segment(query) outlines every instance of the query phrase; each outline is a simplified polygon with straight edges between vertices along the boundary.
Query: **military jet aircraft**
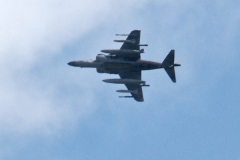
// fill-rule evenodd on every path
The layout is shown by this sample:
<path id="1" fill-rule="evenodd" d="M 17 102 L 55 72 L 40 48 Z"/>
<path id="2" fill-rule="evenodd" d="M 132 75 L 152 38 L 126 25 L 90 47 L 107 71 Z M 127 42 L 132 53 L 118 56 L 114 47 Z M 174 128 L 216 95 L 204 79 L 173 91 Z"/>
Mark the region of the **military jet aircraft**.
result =
<path id="1" fill-rule="evenodd" d="M 141 70 L 150 70 L 155 69 L 164 68 L 167 73 L 173 82 L 176 82 L 176 79 L 174 67 L 177 66 L 182 66 L 178 63 L 174 62 L 175 50 L 171 50 L 162 63 L 144 60 L 141 59 L 141 54 L 144 53 L 144 49 L 140 49 L 140 46 L 149 46 L 146 44 L 140 44 L 140 36 L 141 30 L 134 30 L 129 34 L 117 34 L 117 36 L 127 36 L 127 40 L 114 40 L 114 42 L 124 42 L 120 49 L 105 49 L 100 51 L 107 54 L 99 54 L 96 56 L 96 60 L 81 61 L 73 61 L 68 63 L 68 65 L 76 67 L 96 68 L 97 72 L 100 73 L 119 74 L 120 79 L 107 79 L 103 80 L 104 82 L 118 84 L 125 84 L 128 90 L 122 89 L 116 91 L 123 93 L 130 93 L 132 96 L 118 96 L 121 98 L 133 98 L 137 101 L 142 102 L 144 101 L 142 90 L 142 86 L 150 86 L 146 82 L 141 79 Z"/>

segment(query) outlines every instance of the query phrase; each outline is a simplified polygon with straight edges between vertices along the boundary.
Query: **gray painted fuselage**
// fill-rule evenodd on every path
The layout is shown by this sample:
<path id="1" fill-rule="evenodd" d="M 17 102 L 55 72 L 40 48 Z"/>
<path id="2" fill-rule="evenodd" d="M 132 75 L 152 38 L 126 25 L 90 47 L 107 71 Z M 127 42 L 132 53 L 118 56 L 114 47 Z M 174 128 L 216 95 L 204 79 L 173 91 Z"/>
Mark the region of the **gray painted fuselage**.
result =
<path id="1" fill-rule="evenodd" d="M 116 59 L 109 59 L 105 61 L 92 60 L 86 61 L 73 61 L 68 63 L 69 65 L 77 67 L 88 68 L 97 68 L 97 71 L 100 73 L 105 73 L 118 74 L 119 72 L 130 71 L 149 70 L 161 68 L 163 68 L 162 63 L 155 62 L 151 61 L 143 60 L 132 61 L 128 61 Z"/>

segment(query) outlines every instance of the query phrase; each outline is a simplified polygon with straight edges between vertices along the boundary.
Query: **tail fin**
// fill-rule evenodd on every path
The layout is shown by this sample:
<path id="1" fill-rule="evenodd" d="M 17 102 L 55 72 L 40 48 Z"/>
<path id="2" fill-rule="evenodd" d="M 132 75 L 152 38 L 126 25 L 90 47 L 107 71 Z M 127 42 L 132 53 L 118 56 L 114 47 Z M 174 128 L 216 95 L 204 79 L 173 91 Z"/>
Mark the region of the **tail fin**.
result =
<path id="1" fill-rule="evenodd" d="M 173 82 L 176 83 L 176 79 L 174 66 L 180 66 L 180 64 L 175 64 L 174 61 L 175 54 L 175 50 L 171 50 L 167 56 L 162 63 L 162 65 L 165 70 Z"/>

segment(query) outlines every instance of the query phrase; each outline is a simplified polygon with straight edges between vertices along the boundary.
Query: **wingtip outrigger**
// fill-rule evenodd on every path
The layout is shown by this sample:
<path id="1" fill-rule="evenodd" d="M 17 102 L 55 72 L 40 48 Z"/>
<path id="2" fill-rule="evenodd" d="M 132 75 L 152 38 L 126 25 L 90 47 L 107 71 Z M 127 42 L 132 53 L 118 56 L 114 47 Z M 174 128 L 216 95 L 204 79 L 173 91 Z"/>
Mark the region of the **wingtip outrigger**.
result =
<path id="1" fill-rule="evenodd" d="M 116 34 L 116 36 L 129 36 L 129 34 Z"/>
<path id="2" fill-rule="evenodd" d="M 133 96 L 119 96 L 119 98 L 133 98 Z"/>

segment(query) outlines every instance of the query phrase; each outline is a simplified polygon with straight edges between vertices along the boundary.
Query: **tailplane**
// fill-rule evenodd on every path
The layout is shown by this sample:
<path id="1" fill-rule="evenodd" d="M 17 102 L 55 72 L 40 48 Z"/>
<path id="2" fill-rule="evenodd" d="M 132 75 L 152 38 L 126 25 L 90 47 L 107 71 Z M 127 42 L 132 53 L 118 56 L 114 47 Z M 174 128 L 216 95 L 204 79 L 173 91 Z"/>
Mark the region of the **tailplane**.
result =
<path id="1" fill-rule="evenodd" d="M 167 56 L 162 63 L 162 65 L 165 70 L 173 82 L 176 83 L 176 78 L 174 66 L 181 66 L 180 64 L 176 63 L 174 63 L 175 51 L 176 50 L 171 50 Z"/>

